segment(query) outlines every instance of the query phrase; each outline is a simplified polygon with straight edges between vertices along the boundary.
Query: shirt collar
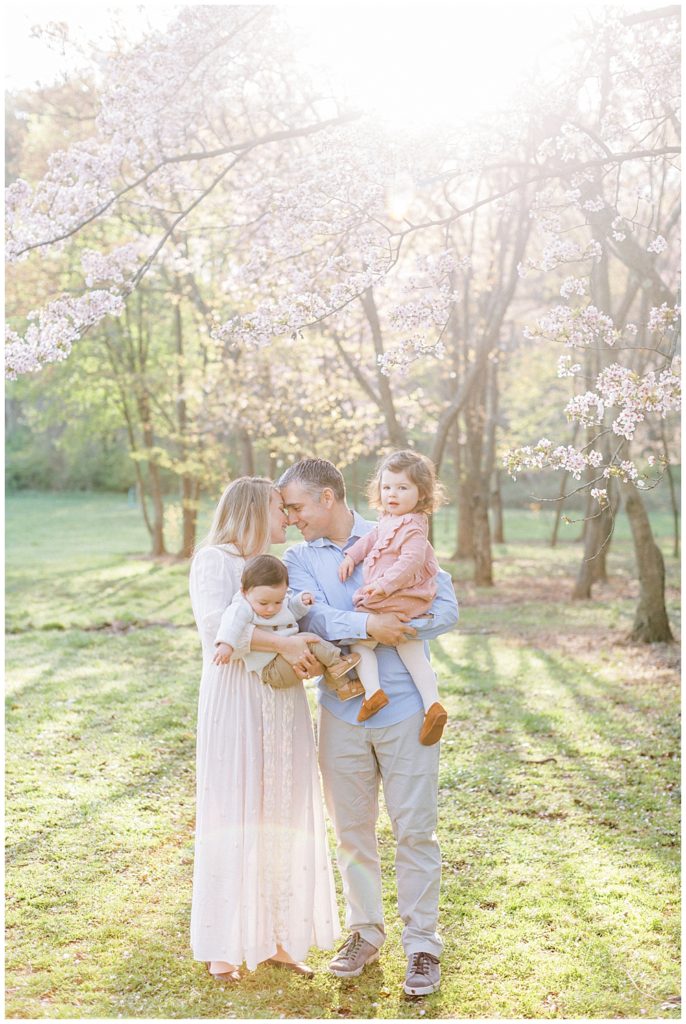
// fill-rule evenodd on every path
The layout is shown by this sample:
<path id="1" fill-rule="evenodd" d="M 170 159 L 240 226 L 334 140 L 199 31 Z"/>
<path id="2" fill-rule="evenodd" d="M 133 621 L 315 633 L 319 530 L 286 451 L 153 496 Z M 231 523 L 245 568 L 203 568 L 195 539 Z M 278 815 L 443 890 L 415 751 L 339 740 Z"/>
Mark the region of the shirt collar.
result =
<path id="1" fill-rule="evenodd" d="M 373 524 L 371 524 L 366 520 L 355 510 L 351 509 L 353 516 L 353 524 L 349 539 L 344 547 L 353 539 L 361 537 L 368 533 Z M 323 537 L 309 542 L 309 546 L 314 547 L 337 547 L 328 537 Z"/>

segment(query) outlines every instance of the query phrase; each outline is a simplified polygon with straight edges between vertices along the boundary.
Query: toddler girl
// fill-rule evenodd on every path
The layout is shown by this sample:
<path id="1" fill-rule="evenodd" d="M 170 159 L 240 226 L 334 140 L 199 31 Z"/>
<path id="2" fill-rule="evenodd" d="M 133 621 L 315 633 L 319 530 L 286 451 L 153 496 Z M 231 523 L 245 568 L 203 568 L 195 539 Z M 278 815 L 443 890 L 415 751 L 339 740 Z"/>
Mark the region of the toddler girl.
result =
<path id="1" fill-rule="evenodd" d="M 314 597 L 305 591 L 286 600 L 288 584 L 288 573 L 285 564 L 272 555 L 264 554 L 253 558 L 246 563 L 241 578 L 241 587 L 224 613 L 215 640 L 216 651 L 213 661 L 219 665 L 229 663 L 247 625 L 267 626 L 282 635 L 298 634 L 297 620 L 303 617 L 314 603 Z M 362 691 L 359 684 L 347 679 L 347 674 L 360 660 L 357 655 L 343 655 L 336 646 L 312 634 L 304 633 L 303 637 L 313 653 L 325 668 L 324 682 L 336 691 L 341 700 L 351 699 Z M 276 688 L 285 688 L 300 685 L 301 681 L 290 664 L 282 655 L 271 652 L 250 651 L 244 658 L 247 669 L 260 673 L 263 682 Z"/>
<path id="2" fill-rule="evenodd" d="M 428 516 L 440 505 L 442 488 L 436 479 L 433 465 L 428 458 L 409 450 L 394 453 L 382 461 L 369 488 L 370 504 L 382 510 L 378 525 L 348 549 L 339 568 L 339 578 L 344 582 L 352 573 L 356 564 L 364 560 L 363 573 L 364 585 L 355 592 L 353 600 L 357 611 L 407 613 L 413 618 L 420 617 L 427 612 L 436 594 L 436 578 L 439 568 L 432 548 L 428 541 Z M 436 677 L 425 654 L 423 640 L 408 640 L 397 647 L 398 654 L 411 675 L 423 701 L 425 715 L 419 736 L 421 744 L 432 745 L 440 740 L 447 718 L 447 712 L 439 701 Z M 358 673 L 366 693 L 357 720 L 363 722 L 389 703 L 388 695 L 380 688 L 377 660 L 373 650 L 376 641 L 356 641 L 351 649 L 361 657 Z"/>

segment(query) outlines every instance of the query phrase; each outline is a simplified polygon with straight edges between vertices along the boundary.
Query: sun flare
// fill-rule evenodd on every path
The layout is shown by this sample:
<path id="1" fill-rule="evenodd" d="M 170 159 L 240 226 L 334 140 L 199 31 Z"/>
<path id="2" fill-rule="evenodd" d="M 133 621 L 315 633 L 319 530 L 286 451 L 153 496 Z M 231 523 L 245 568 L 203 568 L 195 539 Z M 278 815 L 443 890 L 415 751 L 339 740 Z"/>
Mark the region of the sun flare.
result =
<path id="1" fill-rule="evenodd" d="M 505 104 L 518 80 L 553 65 L 559 39 L 574 16 L 570 9 L 548 4 L 518 4 L 507 7 L 501 5 L 437 6 L 347 6 L 343 8 L 290 7 L 287 15 L 303 36 L 302 57 L 326 67 L 334 87 L 339 89 L 355 108 L 370 111 L 391 125 L 423 126 L 459 122 Z"/>

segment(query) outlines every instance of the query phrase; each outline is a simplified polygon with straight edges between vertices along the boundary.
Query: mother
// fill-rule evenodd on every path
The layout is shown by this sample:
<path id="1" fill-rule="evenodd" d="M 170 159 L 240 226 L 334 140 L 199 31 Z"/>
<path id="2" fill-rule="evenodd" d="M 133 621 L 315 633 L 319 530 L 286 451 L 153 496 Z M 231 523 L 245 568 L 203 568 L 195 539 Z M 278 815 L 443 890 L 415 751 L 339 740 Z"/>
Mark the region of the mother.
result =
<path id="1" fill-rule="evenodd" d="M 222 614 L 239 588 L 245 560 L 284 540 L 287 520 L 278 490 L 268 479 L 248 477 L 232 481 L 220 498 L 209 534 L 194 555 L 190 572 L 190 597 L 202 644 L 203 662 L 197 724 L 197 803 L 191 937 L 194 958 L 207 962 L 211 975 L 221 980 L 239 980 L 238 968 L 244 961 L 250 970 L 267 960 L 311 977 L 312 971 L 300 962 L 312 945 L 330 949 L 340 932 L 317 773 L 311 717 L 304 688 L 271 689 L 239 657 L 249 650 L 276 650 L 302 671 L 312 667 L 313 658 L 301 636 L 282 637 L 249 625 L 235 659 L 224 665 L 213 665 L 215 637 Z"/>

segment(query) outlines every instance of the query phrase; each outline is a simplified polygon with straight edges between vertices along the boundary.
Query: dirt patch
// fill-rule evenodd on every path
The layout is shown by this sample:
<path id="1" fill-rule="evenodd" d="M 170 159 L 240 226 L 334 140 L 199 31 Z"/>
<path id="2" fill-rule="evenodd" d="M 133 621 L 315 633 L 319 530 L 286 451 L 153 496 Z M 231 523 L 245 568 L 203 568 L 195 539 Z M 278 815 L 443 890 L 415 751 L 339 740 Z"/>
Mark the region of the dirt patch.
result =
<path id="1" fill-rule="evenodd" d="M 155 628 L 177 629 L 186 627 L 182 625 L 165 620 L 132 620 L 128 621 L 120 620 L 114 620 L 90 626 L 83 627 L 83 631 L 96 631 L 114 634 L 124 634 L 142 629 Z"/>
<path id="2" fill-rule="evenodd" d="M 496 607 L 523 603 L 558 603 L 562 601 L 572 601 L 574 581 L 569 575 L 532 575 L 498 579 L 494 588 L 476 587 L 472 581 L 458 581 L 455 585 L 460 602 L 466 606 Z M 618 600 L 639 600 L 639 582 L 627 576 L 615 575 L 606 582 L 598 582 L 593 585 L 592 598 L 587 602 L 573 602 L 590 604 Z M 668 605 L 679 600 L 679 589 L 667 586 L 664 594 Z"/>
<path id="3" fill-rule="evenodd" d="M 585 666 L 591 675 L 602 672 L 604 665 L 612 661 L 613 671 L 618 671 L 626 683 L 639 685 L 643 689 L 668 689 L 680 687 L 681 646 L 677 643 L 638 644 L 626 641 L 623 637 L 610 635 L 605 629 L 589 629 L 581 631 L 568 632 L 550 631 L 530 631 L 524 634 L 510 634 L 509 639 L 515 645 L 528 648 L 539 648 L 548 652 L 556 651 Z"/>

